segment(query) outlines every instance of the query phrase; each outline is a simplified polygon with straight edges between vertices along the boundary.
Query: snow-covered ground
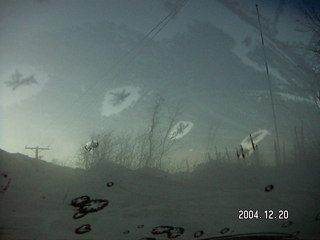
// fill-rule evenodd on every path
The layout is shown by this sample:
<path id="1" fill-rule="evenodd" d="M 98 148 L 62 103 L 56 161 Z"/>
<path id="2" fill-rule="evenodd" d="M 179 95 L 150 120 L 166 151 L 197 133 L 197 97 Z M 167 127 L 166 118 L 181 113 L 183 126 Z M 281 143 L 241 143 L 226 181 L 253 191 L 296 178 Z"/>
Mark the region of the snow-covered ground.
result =
<path id="1" fill-rule="evenodd" d="M 320 239 L 319 222 L 319 172 L 306 167 L 294 168 L 259 168 L 234 165 L 206 165 L 192 173 L 171 175 L 154 169 L 129 170 L 114 164 L 107 164 L 94 171 L 87 171 L 56 166 L 42 161 L 37 161 L 19 154 L 11 154 L 1 151 L 0 156 L 1 182 L 0 204 L 1 208 L 0 227 L 1 239 L 127 239 L 168 239 L 168 234 L 177 234 L 177 239 L 196 239 L 248 239 L 249 234 L 256 235 L 255 239 L 263 239 L 260 234 L 273 232 L 273 236 L 267 239 Z M 241 210 L 259 210 L 259 219 L 239 220 Z M 265 220 L 265 210 L 273 211 L 275 217 L 279 217 L 279 211 L 288 210 L 288 219 Z M 286 238 L 280 238 L 280 233 L 288 234 Z"/>

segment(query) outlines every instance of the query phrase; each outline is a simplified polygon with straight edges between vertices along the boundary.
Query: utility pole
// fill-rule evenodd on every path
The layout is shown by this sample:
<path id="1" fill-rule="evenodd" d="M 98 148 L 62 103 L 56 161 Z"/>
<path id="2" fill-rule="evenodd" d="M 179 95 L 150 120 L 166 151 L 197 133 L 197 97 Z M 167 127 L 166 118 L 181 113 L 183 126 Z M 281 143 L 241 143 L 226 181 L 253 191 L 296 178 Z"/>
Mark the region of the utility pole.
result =
<path id="1" fill-rule="evenodd" d="M 39 160 L 39 150 L 50 150 L 49 147 L 50 146 L 46 147 L 41 147 L 35 146 L 37 147 L 31 147 L 25 146 L 25 149 L 35 150 L 35 159 Z"/>
<path id="2" fill-rule="evenodd" d="M 273 119 L 274 126 L 276 137 L 275 144 L 274 142 L 276 163 L 278 165 L 280 165 L 281 161 L 280 156 L 281 158 L 280 149 L 280 144 L 278 130 L 277 122 L 274 104 L 273 93 L 272 89 L 272 85 L 269 74 L 269 70 L 267 61 L 265 48 L 264 41 L 261 24 L 260 20 L 260 16 L 258 6 L 258 4 L 256 4 L 256 8 L 257 12 L 259 27 L 261 39 L 262 47 L 265 63 L 266 72 L 267 76 L 267 79 L 269 90 L 270 99 L 271 103 Z"/>

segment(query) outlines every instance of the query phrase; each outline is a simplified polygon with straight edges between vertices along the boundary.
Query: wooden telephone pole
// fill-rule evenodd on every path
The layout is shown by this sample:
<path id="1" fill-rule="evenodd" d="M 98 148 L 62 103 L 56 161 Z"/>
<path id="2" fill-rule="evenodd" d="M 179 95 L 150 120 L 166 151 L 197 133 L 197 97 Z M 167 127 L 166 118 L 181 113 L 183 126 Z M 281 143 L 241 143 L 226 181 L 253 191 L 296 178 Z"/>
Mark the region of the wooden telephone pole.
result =
<path id="1" fill-rule="evenodd" d="M 261 39 L 263 54 L 265 62 L 265 66 L 266 70 L 267 78 L 268 85 L 270 98 L 271 104 L 272 109 L 273 121 L 275 132 L 276 138 L 274 143 L 275 153 L 275 160 L 277 165 L 279 166 L 281 162 L 280 145 L 278 130 L 276 115 L 275 110 L 273 95 L 272 87 L 272 83 L 269 75 L 269 71 L 266 54 L 264 41 L 260 19 L 259 9 L 258 8 L 258 4 L 256 4 L 256 8 L 257 12 L 259 27 Z"/>
<path id="2" fill-rule="evenodd" d="M 25 146 L 25 149 L 28 149 L 35 150 L 35 159 L 39 160 L 39 150 L 50 150 L 49 147 L 41 147 L 35 146 L 37 147 L 31 147 Z"/>

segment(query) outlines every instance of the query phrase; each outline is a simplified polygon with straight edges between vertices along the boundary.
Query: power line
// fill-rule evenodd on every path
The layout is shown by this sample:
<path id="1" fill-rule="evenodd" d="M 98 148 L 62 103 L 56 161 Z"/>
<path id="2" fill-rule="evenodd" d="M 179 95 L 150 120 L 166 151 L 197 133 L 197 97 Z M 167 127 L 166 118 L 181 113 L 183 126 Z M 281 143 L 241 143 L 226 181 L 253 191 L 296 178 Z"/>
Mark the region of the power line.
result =
<path id="1" fill-rule="evenodd" d="M 141 50 L 145 43 L 154 39 L 164 28 L 177 14 L 186 4 L 189 0 L 181 0 L 176 6 L 174 11 L 172 11 L 162 20 L 154 27 L 150 30 L 144 38 L 134 47 L 129 50 L 125 56 L 125 57 L 128 56 L 135 51 L 136 53 L 140 50 Z M 94 105 L 99 101 L 96 97 L 94 102 L 90 104 L 90 106 Z M 104 90 L 109 86 L 106 86 L 102 88 L 102 91 L 106 91 Z M 112 79 L 113 81 L 116 75 L 114 75 Z M 104 137 L 104 136 L 100 139 L 99 138 L 100 142 Z M 155 33 L 153 32 L 156 30 L 157 30 Z M 119 72 L 116 73 L 120 73 L 120 70 Z M 120 60 L 119 63 L 121 62 Z M 157 29 L 158 27 L 158 31 Z"/>
<path id="2" fill-rule="evenodd" d="M 279 150 L 279 136 L 278 132 L 277 121 L 275 111 L 273 95 L 271 83 L 268 66 L 266 55 L 264 41 L 261 24 L 260 20 L 260 16 L 258 6 L 258 4 L 256 4 L 256 8 L 257 12 L 259 26 L 261 38 L 261 40 L 263 52 L 265 62 L 265 66 L 267 75 L 267 79 L 269 91 L 270 98 L 272 110 L 273 120 L 276 137 L 276 144 L 275 144 L 277 149 L 275 150 L 277 151 L 276 155 L 276 160 L 279 164 L 279 155 L 280 157 Z"/>
<path id="3" fill-rule="evenodd" d="M 172 11 L 167 15 L 158 23 L 153 27 L 151 29 L 135 46 L 130 49 L 125 53 L 115 62 L 110 66 L 104 75 L 99 78 L 82 94 L 75 99 L 69 106 L 74 106 L 78 102 L 86 95 L 94 89 L 98 83 L 106 84 L 100 79 L 103 79 L 114 72 L 111 72 L 121 63 L 128 59 L 129 56 L 135 52 L 137 53 L 143 47 L 145 43 L 154 39 L 167 25 L 177 14 L 187 3 L 190 0 L 181 0 L 176 6 L 173 11 Z M 46 126 L 40 135 L 41 135 L 53 124 L 59 119 L 63 116 L 65 111 L 64 111 L 59 115 Z M 65 129 L 69 128 L 80 116 L 75 116 L 65 127 Z M 95 98 L 93 102 L 88 106 L 87 104 L 85 108 L 89 108 L 97 103 L 99 99 Z M 107 84 L 98 89 L 104 91 L 109 86 Z M 112 77 L 112 82 L 116 75 L 115 76 L 115 72 Z M 84 111 L 81 111 L 81 117 L 84 113 Z M 118 74 L 121 72 L 119 71 L 116 73 Z M 107 83 L 110 84 L 110 82 Z"/>

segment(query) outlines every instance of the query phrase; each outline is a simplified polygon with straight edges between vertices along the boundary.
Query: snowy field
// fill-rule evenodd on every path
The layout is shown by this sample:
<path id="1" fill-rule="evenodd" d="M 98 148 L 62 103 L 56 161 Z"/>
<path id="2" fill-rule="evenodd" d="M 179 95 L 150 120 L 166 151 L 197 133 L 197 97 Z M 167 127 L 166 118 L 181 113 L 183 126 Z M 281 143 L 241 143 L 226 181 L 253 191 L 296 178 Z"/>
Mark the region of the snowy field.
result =
<path id="1" fill-rule="evenodd" d="M 199 168 L 192 173 L 169 174 L 153 169 L 129 170 L 114 164 L 107 164 L 94 171 L 87 171 L 56 166 L 43 161 L 37 161 L 20 154 L 10 154 L 1 150 L 0 155 L 1 183 L 0 206 L 1 206 L 0 229 L 1 239 L 108 239 L 158 239 L 212 239 L 320 239 L 319 220 L 320 209 L 319 204 L 320 194 L 318 190 L 320 176 L 319 172 L 303 168 L 263 168 L 232 165 L 207 165 Z M 273 216 L 279 218 L 279 211 L 287 209 L 288 219 L 265 220 L 265 210 L 273 210 Z M 259 210 L 259 219 L 241 219 L 246 213 L 240 214 L 241 210 Z"/>

